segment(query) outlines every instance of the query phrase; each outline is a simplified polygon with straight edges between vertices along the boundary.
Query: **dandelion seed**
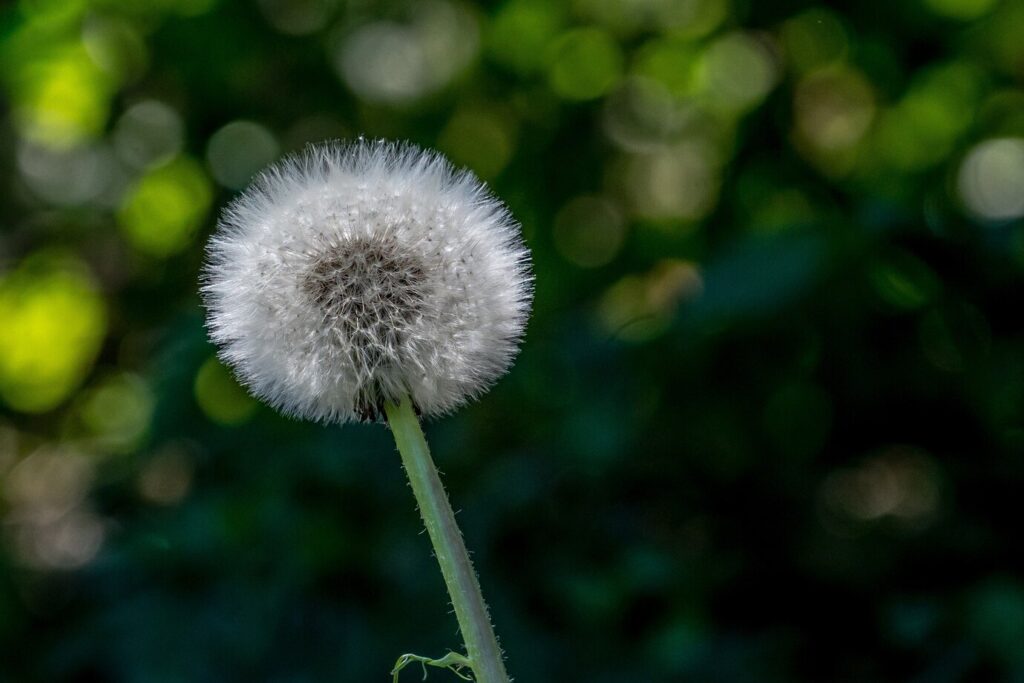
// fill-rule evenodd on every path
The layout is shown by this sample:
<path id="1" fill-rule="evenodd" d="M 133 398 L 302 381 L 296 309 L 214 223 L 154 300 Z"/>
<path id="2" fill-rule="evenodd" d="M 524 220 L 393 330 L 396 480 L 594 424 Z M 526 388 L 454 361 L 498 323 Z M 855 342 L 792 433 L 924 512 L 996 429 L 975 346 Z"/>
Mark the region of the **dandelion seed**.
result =
<path id="1" fill-rule="evenodd" d="M 507 370 L 519 347 L 532 297 L 531 274 L 518 223 L 470 172 L 456 170 L 442 156 L 402 143 L 360 141 L 347 145 L 334 143 L 315 146 L 268 169 L 226 209 L 209 247 L 202 291 L 208 310 L 208 327 L 223 359 L 254 394 L 288 415 L 329 422 L 379 418 L 384 403 L 408 395 L 416 409 L 429 416 L 446 413 L 484 392 Z"/>

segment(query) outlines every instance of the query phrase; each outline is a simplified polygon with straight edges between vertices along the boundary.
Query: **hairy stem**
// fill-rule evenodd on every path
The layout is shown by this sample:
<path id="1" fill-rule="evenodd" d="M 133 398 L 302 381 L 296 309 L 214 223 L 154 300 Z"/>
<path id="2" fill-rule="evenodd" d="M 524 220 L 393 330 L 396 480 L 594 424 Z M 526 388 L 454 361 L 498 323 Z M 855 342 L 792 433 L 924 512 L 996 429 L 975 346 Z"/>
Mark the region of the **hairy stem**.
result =
<path id="1" fill-rule="evenodd" d="M 478 683 L 510 683 L 476 575 L 453 512 L 431 456 L 417 417 L 407 395 L 397 404 L 386 402 L 385 409 L 404 466 L 446 584 L 465 645 L 469 662 Z"/>

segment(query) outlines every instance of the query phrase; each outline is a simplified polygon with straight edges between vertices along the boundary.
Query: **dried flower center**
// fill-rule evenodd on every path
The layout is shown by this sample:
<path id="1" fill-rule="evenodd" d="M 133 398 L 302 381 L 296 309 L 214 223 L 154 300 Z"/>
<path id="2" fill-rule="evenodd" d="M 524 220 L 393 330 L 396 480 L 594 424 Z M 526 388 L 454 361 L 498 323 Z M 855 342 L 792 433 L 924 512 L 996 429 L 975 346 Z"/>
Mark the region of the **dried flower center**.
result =
<path id="1" fill-rule="evenodd" d="M 316 261 L 305 279 L 304 288 L 331 327 L 333 340 L 345 347 L 362 387 L 358 409 L 367 417 L 373 417 L 380 407 L 379 389 L 375 385 L 375 372 L 401 360 L 411 325 L 423 315 L 425 272 L 419 257 L 402 249 L 394 238 L 369 239 L 363 238 L 352 240 L 331 248 Z"/>
<path id="2" fill-rule="evenodd" d="M 361 239 L 345 243 L 331 250 L 315 263 L 306 280 L 305 287 L 315 302 L 350 341 L 387 342 L 392 331 L 400 330 L 420 316 L 423 304 L 424 271 L 419 259 L 398 249 L 395 240 L 375 240 Z"/>

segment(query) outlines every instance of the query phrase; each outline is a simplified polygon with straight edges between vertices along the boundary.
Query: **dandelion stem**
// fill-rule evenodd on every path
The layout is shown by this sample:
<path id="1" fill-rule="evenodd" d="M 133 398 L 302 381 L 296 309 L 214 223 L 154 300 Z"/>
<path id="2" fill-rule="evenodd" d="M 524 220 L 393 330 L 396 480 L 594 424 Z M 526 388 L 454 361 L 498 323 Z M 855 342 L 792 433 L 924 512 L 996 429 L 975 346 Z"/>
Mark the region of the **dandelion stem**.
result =
<path id="1" fill-rule="evenodd" d="M 398 404 L 386 402 L 385 409 L 405 469 L 444 578 L 465 644 L 469 662 L 478 683 L 509 683 L 498 644 L 474 570 L 453 512 L 431 456 L 417 417 L 407 395 Z"/>

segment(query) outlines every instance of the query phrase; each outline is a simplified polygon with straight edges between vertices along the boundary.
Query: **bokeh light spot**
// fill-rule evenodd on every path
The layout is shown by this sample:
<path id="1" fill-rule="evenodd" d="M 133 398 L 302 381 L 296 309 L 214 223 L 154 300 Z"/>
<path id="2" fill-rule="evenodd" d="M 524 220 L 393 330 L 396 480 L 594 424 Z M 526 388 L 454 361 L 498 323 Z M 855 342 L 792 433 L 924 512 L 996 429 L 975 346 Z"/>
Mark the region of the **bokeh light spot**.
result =
<path id="1" fill-rule="evenodd" d="M 427 67 L 421 46 L 417 42 L 414 32 L 406 27 L 390 22 L 378 22 L 362 27 L 346 41 L 339 62 L 342 75 L 349 86 L 359 97 L 372 102 L 400 103 L 417 99 L 429 90 Z"/>
<path id="2" fill-rule="evenodd" d="M 23 412 L 43 412 L 54 408 L 68 397 L 92 367 L 105 333 L 106 306 L 93 280 L 83 265 L 72 257 L 64 254 L 37 253 L 24 261 L 15 271 L 0 278 L 0 381 L 0 394 L 9 406 Z"/>
<path id="3" fill-rule="evenodd" d="M 741 33 L 732 33 L 716 40 L 703 55 L 699 66 L 698 77 L 703 95 L 712 104 L 728 112 L 741 112 L 758 104 L 776 83 L 777 71 L 774 56 L 762 41 L 749 35 Z"/>
<path id="4" fill-rule="evenodd" d="M 457 111 L 439 136 L 439 147 L 454 163 L 470 168 L 480 177 L 488 180 L 497 176 L 505 167 L 509 161 L 514 149 L 514 143 L 510 122 L 498 112 L 478 107 L 471 107 Z"/>
<path id="5" fill-rule="evenodd" d="M 610 35 L 601 29 L 591 27 L 575 29 L 564 34 L 552 45 L 549 79 L 552 89 L 561 97 L 572 100 L 587 100 L 599 97 L 611 90 L 621 76 L 623 65 L 623 58 L 619 46 Z"/>
<path id="6" fill-rule="evenodd" d="M 257 172 L 276 158 L 279 153 L 279 145 L 272 133 L 265 127 L 249 121 L 234 121 L 224 126 L 214 133 L 208 143 L 206 155 L 213 177 L 222 185 L 231 189 L 240 189 L 246 186 Z"/>
<path id="7" fill-rule="evenodd" d="M 92 512 L 76 510 L 50 523 L 36 524 L 32 523 L 12 524 L 9 530 L 17 558 L 27 566 L 39 569 L 68 570 L 80 568 L 91 562 L 101 548 L 105 535 L 103 521 Z"/>
<path id="8" fill-rule="evenodd" d="M 413 102 L 448 85 L 475 57 L 479 48 L 479 26 L 476 16 L 461 5 L 441 0 L 425 0 L 414 4 L 410 22 L 380 21 L 362 25 L 338 44 L 335 56 L 335 65 L 342 78 L 357 96 L 369 102 L 399 105 Z"/>
<path id="9" fill-rule="evenodd" d="M 86 456 L 63 447 L 46 446 L 29 455 L 12 469 L 4 482 L 4 496 L 11 505 L 5 520 L 4 529 L 17 559 L 26 566 L 42 569 L 72 569 L 83 566 L 93 559 L 100 548 L 105 534 L 103 521 L 85 507 L 85 501 L 93 476 L 93 466 Z"/>
<path id="10" fill-rule="evenodd" d="M 184 134 L 184 126 L 179 113 L 169 106 L 157 100 L 146 100 L 131 106 L 118 120 L 113 133 L 113 142 L 119 158 L 127 164 L 136 168 L 149 168 L 161 165 L 174 158 L 182 149 Z"/>
<path id="11" fill-rule="evenodd" d="M 18 166 L 26 185 L 41 199 L 57 205 L 81 205 L 98 199 L 110 186 L 115 174 L 115 163 L 108 147 L 97 145 L 82 145 L 65 149 L 54 148 L 25 141 L 18 148 Z"/>
<path id="12" fill-rule="evenodd" d="M 127 239 L 139 250 L 152 256 L 165 257 L 181 251 L 192 242 L 209 209 L 212 198 L 210 182 L 197 162 L 185 157 L 179 158 L 148 173 L 127 194 L 118 215 L 119 224 Z"/>
<path id="13" fill-rule="evenodd" d="M 605 100 L 603 121 L 605 133 L 616 145 L 625 150 L 641 152 L 656 152 L 675 139 L 690 119 L 690 111 L 669 93 L 662 84 L 646 77 L 635 76 L 624 80 L 612 95 Z"/>
<path id="14" fill-rule="evenodd" d="M 634 70 L 636 74 L 653 80 L 662 85 L 673 95 L 680 97 L 692 94 L 696 84 L 696 75 L 699 62 L 699 51 L 692 42 L 675 39 L 657 39 L 647 42 L 636 53 Z"/>
<path id="15" fill-rule="evenodd" d="M 615 204 L 602 196 L 582 196 L 572 200 L 560 209 L 556 217 L 554 227 L 554 238 L 556 246 L 566 259 L 582 267 L 597 267 L 609 263 L 620 250 L 625 239 L 625 228 L 623 216 Z"/>
<path id="16" fill-rule="evenodd" d="M 658 220 L 680 219 L 694 222 L 708 214 L 717 201 L 719 182 L 715 152 L 706 145 L 695 141 L 688 141 L 652 153 L 632 155 L 624 164 L 622 179 L 631 210 L 636 216 Z"/>
<path id="17" fill-rule="evenodd" d="M 253 414 L 257 406 L 255 400 L 240 386 L 227 368 L 225 368 L 215 356 L 210 358 L 201 366 L 195 380 L 194 391 L 197 403 L 210 420 L 222 425 L 233 426 L 246 422 Z"/>
<path id="18" fill-rule="evenodd" d="M 794 91 L 795 135 L 798 149 L 821 169 L 832 174 L 841 174 L 852 169 L 857 147 L 865 138 L 876 115 L 874 96 L 870 84 L 858 71 L 839 67 L 816 71 L 801 79 Z"/>
<path id="19" fill-rule="evenodd" d="M 147 385 L 139 376 L 123 373 L 108 378 L 89 393 L 81 410 L 81 420 L 103 449 L 114 452 L 127 452 L 137 445 L 148 430 L 154 407 L 155 398 Z"/>
<path id="20" fill-rule="evenodd" d="M 842 533 L 844 524 L 872 522 L 888 517 L 914 527 L 920 527 L 932 517 L 940 502 L 940 490 L 938 476 L 931 459 L 919 449 L 896 446 L 868 458 L 856 466 L 835 471 L 823 482 L 820 492 L 828 518 L 822 520 L 834 530 Z"/>
<path id="21" fill-rule="evenodd" d="M 20 133 L 34 142 L 58 148 L 66 148 L 96 136 L 101 132 L 106 122 L 112 85 L 111 80 L 92 60 L 82 44 L 75 41 L 50 48 L 43 54 L 26 54 L 17 59 L 17 67 L 6 74 L 11 86 L 12 104 L 14 119 Z"/>
<path id="22" fill-rule="evenodd" d="M 489 26 L 486 42 L 489 53 L 501 64 L 521 74 L 533 73 L 543 67 L 545 52 L 556 36 L 563 20 L 561 5 L 545 0 L 512 0 L 501 7 Z"/>
<path id="23" fill-rule="evenodd" d="M 78 504 L 85 498 L 93 476 L 92 463 L 83 454 L 52 447 L 44 447 L 20 461 L 8 475 L 4 483 L 4 497 L 14 507 L 22 510 L 31 509 L 34 516 L 50 520 L 60 517 Z"/>
<path id="24" fill-rule="evenodd" d="M 1008 220 L 1024 216 L 1024 138 L 1001 138 L 984 141 L 969 151 L 959 170 L 957 186 L 961 197 L 967 208 L 978 217 L 993 220 Z"/>
<path id="25" fill-rule="evenodd" d="M 798 83 L 795 95 L 795 108 L 799 132 L 822 151 L 833 151 L 850 147 L 860 141 L 870 126 L 874 113 L 874 103 L 870 85 L 859 73 L 847 70 L 815 72 Z"/>
<path id="26" fill-rule="evenodd" d="M 897 169 L 909 171 L 922 169 L 944 161 L 952 151 L 959 137 L 969 128 L 976 116 L 976 104 L 980 95 L 980 83 L 984 80 L 976 67 L 964 63 L 952 63 L 923 72 L 917 77 L 907 94 L 879 120 L 877 141 L 879 156 Z"/>
<path id="27" fill-rule="evenodd" d="M 144 463 L 138 477 L 137 486 L 140 494 L 147 500 L 162 505 L 171 505 L 177 503 L 186 496 L 191 486 L 193 473 L 193 463 L 185 448 L 176 444 L 169 444 L 153 455 Z"/>
<path id="28" fill-rule="evenodd" d="M 849 40 L 846 30 L 839 18 L 830 10 L 820 7 L 816 7 L 791 18 L 783 24 L 780 37 L 789 63 L 799 71 L 806 71 L 832 64 L 844 58 L 848 52 Z"/>

